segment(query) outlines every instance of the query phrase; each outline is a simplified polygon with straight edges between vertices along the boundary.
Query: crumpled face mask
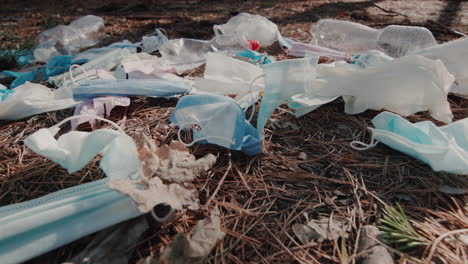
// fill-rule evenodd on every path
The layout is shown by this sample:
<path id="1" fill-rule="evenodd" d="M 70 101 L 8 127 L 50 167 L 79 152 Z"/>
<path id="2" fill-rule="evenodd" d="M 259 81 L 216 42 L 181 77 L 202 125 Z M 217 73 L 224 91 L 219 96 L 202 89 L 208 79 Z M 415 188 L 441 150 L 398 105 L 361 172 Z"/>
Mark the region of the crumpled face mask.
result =
<path id="1" fill-rule="evenodd" d="M 68 188 L 30 201 L 0 207 L 0 223 L 2 227 L 0 231 L 0 263 L 20 263 L 60 247 L 73 241 L 118 223 L 138 216 L 142 214 L 131 198 L 117 191 L 111 189 L 107 186 L 108 178 Z"/>
<path id="2" fill-rule="evenodd" d="M 315 75 L 314 66 L 311 66 L 318 62 L 318 58 L 309 58 L 288 60 L 284 60 L 279 62 L 263 65 L 262 67 L 264 71 L 265 79 L 265 91 L 261 103 L 257 121 L 257 131 L 261 134 L 267 121 L 273 113 L 276 108 L 282 104 L 287 102 L 291 97 L 297 94 L 303 93 L 306 83 L 306 78 L 314 78 Z"/>
<path id="3" fill-rule="evenodd" d="M 103 118 L 97 117 L 92 118 L 107 122 L 116 127 L 119 131 L 107 129 L 99 129 L 92 132 L 72 131 L 62 135 L 57 139 L 54 138 L 63 123 L 73 119 L 78 119 L 83 116 L 74 116 L 66 119 L 51 128 L 43 128 L 34 133 L 26 138 L 24 142 L 33 151 L 52 160 L 68 170 L 69 174 L 75 172 L 81 169 L 94 158 L 100 152 L 103 156 L 100 163 L 100 167 L 109 178 L 115 179 L 138 178 L 139 162 L 137 149 L 133 140 L 122 131 L 117 124 Z"/>
<path id="4" fill-rule="evenodd" d="M 22 72 L 2 71 L 3 74 L 9 76 L 17 78 L 11 83 L 10 88 L 14 88 L 23 84 L 28 81 L 31 82 L 31 81 L 40 80 L 38 81 L 46 80 L 50 77 L 55 76 L 64 72 L 68 70 L 72 63 L 72 58 L 69 54 L 64 56 L 55 56 L 46 64 L 42 67 L 31 71 L 26 72 Z"/>
<path id="5" fill-rule="evenodd" d="M 80 53 L 73 57 L 74 61 L 74 63 L 85 63 L 93 60 L 113 50 L 118 49 L 129 48 L 130 50 L 134 50 L 138 47 L 138 43 L 133 43 L 127 40 L 122 41 L 114 43 L 106 47 L 96 48 L 89 49 Z"/>
<path id="6" fill-rule="evenodd" d="M 468 60 L 468 38 L 466 37 L 452 41 L 420 50 L 414 52 L 414 54 L 418 54 L 430 59 L 437 60 L 441 60 L 447 68 L 450 73 L 454 75 L 456 81 L 450 92 L 468 98 L 468 68 L 466 64 Z"/>
<path id="7" fill-rule="evenodd" d="M 195 143 L 206 144 L 214 144 L 234 150 L 238 150 L 243 152 L 248 155 L 254 155 L 261 152 L 261 140 L 258 133 L 254 127 L 246 120 L 244 111 L 235 101 L 228 97 L 216 95 L 189 95 L 181 98 L 171 116 L 170 121 L 175 125 L 179 127 L 179 141 L 181 141 L 180 134 L 181 130 L 189 129 L 195 126 L 199 126 L 201 130 L 192 129 L 193 135 L 193 141 L 190 143 L 182 143 L 187 146 L 191 146 Z"/>
<path id="8" fill-rule="evenodd" d="M 0 120 L 16 120 L 33 115 L 37 114 L 69 108 L 79 104 L 71 98 L 67 98 L 66 96 L 62 96 L 60 90 L 52 90 L 43 85 L 26 82 L 26 83 L 16 88 L 13 94 L 9 95 L 4 101 L 0 103 Z"/>
<path id="9" fill-rule="evenodd" d="M 4 101 L 16 91 L 12 90 L 6 89 L 6 87 L 0 84 L 0 103 Z"/>
<path id="10" fill-rule="evenodd" d="M 194 82 L 192 94 L 200 94 L 204 93 L 208 94 L 231 95 L 235 95 L 263 91 L 264 87 L 264 83 L 263 78 L 256 81 L 250 86 L 251 83 L 254 79 L 263 74 L 263 70 L 259 67 L 246 62 L 222 55 L 214 53 L 208 53 L 206 65 L 204 74 L 204 78 L 198 79 Z"/>
<path id="11" fill-rule="evenodd" d="M 174 67 L 168 66 L 161 63 L 159 57 L 155 56 L 145 53 L 139 53 L 130 55 L 122 60 L 121 64 L 126 73 L 130 73 L 136 71 L 138 71 L 146 74 L 157 73 L 175 73 Z"/>
<path id="12" fill-rule="evenodd" d="M 134 143 L 115 123 L 120 132 L 102 128 L 91 133 L 73 131 L 60 136 L 57 141 L 54 137 L 61 123 L 53 127 L 41 129 L 26 138 L 25 144 L 39 154 L 47 157 L 67 168 L 70 173 L 80 169 L 101 151 L 103 155 L 100 165 L 108 178 L 72 187 L 26 202 L 0 207 L 0 263 L 20 263 L 112 225 L 138 216 L 142 214 L 133 200 L 124 194 L 113 190 L 107 186 L 110 179 L 118 180 L 135 178 L 140 165 L 136 148 Z M 65 122 L 75 117 L 61 121 Z"/>
<path id="13" fill-rule="evenodd" d="M 183 94 L 190 92 L 191 88 L 190 82 L 177 81 L 150 79 L 144 79 L 140 80 L 136 79 L 126 80 L 119 80 L 98 79 L 83 81 L 77 86 L 73 87 L 73 96 L 76 101 L 89 100 L 98 96 L 139 96 L 162 97 L 170 97 Z"/>
<path id="14" fill-rule="evenodd" d="M 235 56 L 245 59 L 248 59 L 252 64 L 259 65 L 266 64 L 274 62 L 276 62 L 276 59 L 272 56 L 268 56 L 265 54 L 263 54 L 253 50 L 248 49 L 243 51 L 242 51 L 235 54 Z"/>
<path id="15" fill-rule="evenodd" d="M 71 87 L 82 80 L 96 78 L 96 70 L 99 69 L 110 70 L 116 67 L 121 61 L 124 58 L 131 54 L 136 52 L 136 48 L 116 48 L 118 49 L 113 49 L 102 55 L 84 64 L 77 68 L 72 69 L 71 72 L 66 72 L 66 73 L 49 78 L 49 82 L 54 85 L 59 86 Z"/>
<path id="16" fill-rule="evenodd" d="M 468 134 L 468 118 L 463 119 L 446 126 L 438 127 L 429 121 L 420 122 L 413 124 L 398 115 L 388 112 L 383 112 L 375 117 L 372 121 L 375 128 L 370 128 L 372 135 L 372 141 L 370 145 L 365 144 L 357 141 L 351 143 L 354 149 L 364 150 L 374 146 L 380 141 L 390 147 L 422 161 L 430 165 L 434 171 L 443 171 L 458 174 L 468 174 L 468 140 L 466 135 Z"/>
<path id="17" fill-rule="evenodd" d="M 384 109 L 406 116 L 421 111 L 429 111 L 432 117 L 446 123 L 450 123 L 453 117 L 447 98 L 448 92 L 454 80 L 453 76 L 447 70 L 441 61 L 430 60 L 421 56 L 409 55 L 384 63 L 364 69 L 345 63 L 336 63 L 332 66 L 322 67 L 317 68 L 317 79 L 311 79 L 307 85 L 306 92 L 311 99 L 315 96 L 343 96 L 345 103 L 345 112 L 351 114 L 357 114 L 369 109 L 379 110 Z"/>
<path id="18" fill-rule="evenodd" d="M 74 115 L 84 116 L 78 119 L 71 120 L 71 124 L 72 130 L 76 130 L 79 125 L 84 123 L 89 122 L 94 129 L 95 123 L 94 116 L 97 116 L 105 118 L 109 116 L 112 110 L 116 106 L 130 106 L 130 99 L 126 97 L 121 97 L 107 96 L 105 97 L 101 97 L 95 98 L 91 101 L 87 101 L 80 104 L 75 108 Z"/>

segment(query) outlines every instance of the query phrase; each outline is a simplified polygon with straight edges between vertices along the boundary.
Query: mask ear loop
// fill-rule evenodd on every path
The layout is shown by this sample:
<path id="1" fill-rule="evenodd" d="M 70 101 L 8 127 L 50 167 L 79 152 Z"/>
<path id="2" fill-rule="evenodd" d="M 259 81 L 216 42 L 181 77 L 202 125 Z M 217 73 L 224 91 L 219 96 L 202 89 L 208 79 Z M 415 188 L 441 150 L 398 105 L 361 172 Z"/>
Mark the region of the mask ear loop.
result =
<path id="1" fill-rule="evenodd" d="M 181 137 L 181 132 L 194 125 L 198 125 L 197 123 L 193 122 L 194 123 L 190 123 L 178 124 L 179 128 L 178 133 L 178 139 L 184 146 L 189 147 L 200 141 L 212 138 L 216 138 L 224 140 L 232 145 L 236 144 L 235 143 L 234 141 L 226 137 L 220 136 L 210 136 L 202 137 L 191 142 L 191 143 L 184 143 Z"/>
<path id="2" fill-rule="evenodd" d="M 257 79 L 258 79 L 265 76 L 265 73 L 254 78 L 250 83 L 249 88 L 249 92 L 251 99 L 252 104 L 252 108 L 253 108 L 249 118 L 248 119 L 249 123 L 251 121 L 254 115 L 256 107 L 255 106 L 255 102 L 254 98 L 252 94 L 253 94 L 253 85 Z M 245 110 L 246 111 L 248 110 L 248 106 Z"/>
<path id="3" fill-rule="evenodd" d="M 350 144 L 350 145 L 353 149 L 360 150 L 367 150 L 376 146 L 376 145 L 380 142 L 373 137 L 372 136 L 371 142 L 368 144 L 365 143 L 360 141 L 352 141 Z"/>
<path id="4" fill-rule="evenodd" d="M 367 63 L 360 59 L 360 57 L 356 57 L 358 58 L 352 58 L 351 61 L 352 63 L 356 64 L 356 62 L 360 63 L 364 65 L 364 68 L 368 68 L 369 66 Z"/>
<path id="5" fill-rule="evenodd" d="M 129 56 L 130 55 L 130 51 L 126 48 L 124 48 L 120 51 L 122 58 L 123 59 Z"/>
<path id="6" fill-rule="evenodd" d="M 160 31 L 163 36 L 167 38 L 168 34 L 166 30 L 163 28 L 157 28 L 156 31 L 158 34 L 159 36 L 158 29 Z"/>
<path id="7" fill-rule="evenodd" d="M 90 79 L 86 71 L 82 66 L 77 64 L 74 64 L 70 66 L 69 70 L 69 74 L 73 84 L 75 85 L 79 85 L 80 84 L 76 82 L 73 75 L 73 70 L 74 68 L 78 68 L 81 69 L 84 74 L 86 79 L 88 80 Z M 63 83 L 65 87 L 67 87 L 65 75 L 64 73 L 63 78 Z"/>
<path id="8" fill-rule="evenodd" d="M 66 118 L 48 129 L 54 129 L 58 128 L 63 124 L 69 121 L 74 119 L 78 119 L 83 117 L 87 117 L 105 122 L 109 123 L 111 125 L 121 133 L 125 135 L 127 135 L 126 134 L 120 126 L 114 122 L 104 118 L 98 116 L 90 115 L 77 115 Z"/>

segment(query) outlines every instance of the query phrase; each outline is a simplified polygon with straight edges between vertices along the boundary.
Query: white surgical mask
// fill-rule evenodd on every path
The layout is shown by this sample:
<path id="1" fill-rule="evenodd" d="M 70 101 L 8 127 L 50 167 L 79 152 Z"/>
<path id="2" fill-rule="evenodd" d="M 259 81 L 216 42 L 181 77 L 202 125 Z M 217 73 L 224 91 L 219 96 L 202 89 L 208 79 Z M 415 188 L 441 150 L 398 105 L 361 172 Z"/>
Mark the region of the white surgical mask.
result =
<path id="1" fill-rule="evenodd" d="M 2 102 L 0 102 L 0 120 L 16 120 L 33 115 L 53 111 L 64 109 L 72 107 L 78 104 L 71 97 L 67 97 L 67 95 L 61 94 L 62 90 L 52 90 L 43 85 L 27 82 L 26 83 L 15 88 L 14 92 L 10 95 Z"/>

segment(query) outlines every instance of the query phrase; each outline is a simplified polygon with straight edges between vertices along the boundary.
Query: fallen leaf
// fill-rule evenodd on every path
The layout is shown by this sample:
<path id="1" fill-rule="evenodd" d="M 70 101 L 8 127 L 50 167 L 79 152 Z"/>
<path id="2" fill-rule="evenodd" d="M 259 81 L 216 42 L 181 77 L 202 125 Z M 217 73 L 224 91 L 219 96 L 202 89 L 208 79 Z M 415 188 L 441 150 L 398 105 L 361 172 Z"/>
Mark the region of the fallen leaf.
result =
<path id="1" fill-rule="evenodd" d="M 173 182 L 185 182 L 194 180 L 196 176 L 209 170 L 216 162 L 216 157 L 212 154 L 208 154 L 197 160 L 195 158 L 184 145 L 177 141 L 173 141 L 168 145 L 164 145 L 158 149 L 157 154 L 159 157 L 159 166 L 154 174 L 162 179 L 164 179 Z"/>
<path id="2" fill-rule="evenodd" d="M 142 136 L 135 137 L 134 140 L 138 150 L 141 167 L 140 165 L 140 174 L 144 177 L 142 178 L 148 179 L 153 176 L 155 171 L 159 168 L 160 161 L 158 155 L 156 154 L 157 148 L 154 141 L 147 137 L 146 135 L 142 134 Z"/>
<path id="3" fill-rule="evenodd" d="M 219 209 L 216 207 L 213 211 L 210 216 L 198 222 L 190 239 L 186 234 L 182 233 L 177 234 L 174 240 L 164 250 L 161 256 L 160 261 L 161 263 L 170 264 L 199 263 L 203 261 L 209 254 L 219 240 L 223 238 L 225 234 L 221 230 L 221 223 L 219 215 Z"/>
<path id="4" fill-rule="evenodd" d="M 172 207 L 173 209 L 180 210 L 184 207 L 194 210 L 199 209 L 199 202 L 197 189 L 191 188 L 186 188 L 179 184 L 174 183 L 170 184 L 164 184 L 159 178 L 155 177 L 148 181 L 136 181 L 124 179 L 120 179 L 112 180 L 107 183 L 109 187 L 131 197 L 133 201 L 137 204 L 140 211 L 144 213 L 149 212 L 152 208 L 158 204 L 165 203 Z"/>
<path id="5" fill-rule="evenodd" d="M 362 227 L 360 237 L 358 248 L 358 252 L 368 252 L 362 256 L 362 264 L 371 264 L 375 263 L 390 264 L 394 264 L 393 258 L 391 254 L 385 247 L 380 244 L 377 240 L 380 234 L 380 232 L 377 227 L 369 225 Z"/>
<path id="6" fill-rule="evenodd" d="M 345 224 L 345 220 L 342 220 L 338 218 L 332 218 L 324 217 L 320 219 L 314 219 L 308 222 L 307 225 L 301 224 L 297 224 L 293 225 L 293 231 L 300 241 L 304 243 L 309 243 L 312 241 L 321 243 L 325 240 L 335 240 L 341 237 L 341 230 L 343 229 L 347 232 L 349 227 Z"/>
<path id="7" fill-rule="evenodd" d="M 141 174 L 147 179 L 156 176 L 168 181 L 181 183 L 194 180 L 196 176 L 209 170 L 216 162 L 216 157 L 212 154 L 208 154 L 197 160 L 196 159 L 183 144 L 177 141 L 173 141 L 168 145 L 156 146 L 154 141 L 143 135 L 135 139 L 139 152 L 139 157 L 141 161 Z"/>

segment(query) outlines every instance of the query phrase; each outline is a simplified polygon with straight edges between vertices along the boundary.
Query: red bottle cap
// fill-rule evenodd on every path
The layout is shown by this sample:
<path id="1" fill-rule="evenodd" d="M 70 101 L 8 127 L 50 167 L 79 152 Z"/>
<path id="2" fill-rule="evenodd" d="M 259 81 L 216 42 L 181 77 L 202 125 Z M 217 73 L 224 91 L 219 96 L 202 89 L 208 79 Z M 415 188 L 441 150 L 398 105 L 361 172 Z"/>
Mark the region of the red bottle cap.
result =
<path id="1" fill-rule="evenodd" d="M 260 45 L 258 41 L 256 40 L 248 40 L 249 48 L 250 49 L 255 51 L 259 49 L 260 47 Z"/>

